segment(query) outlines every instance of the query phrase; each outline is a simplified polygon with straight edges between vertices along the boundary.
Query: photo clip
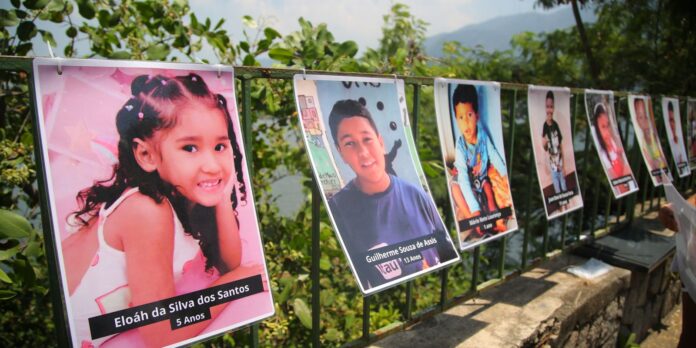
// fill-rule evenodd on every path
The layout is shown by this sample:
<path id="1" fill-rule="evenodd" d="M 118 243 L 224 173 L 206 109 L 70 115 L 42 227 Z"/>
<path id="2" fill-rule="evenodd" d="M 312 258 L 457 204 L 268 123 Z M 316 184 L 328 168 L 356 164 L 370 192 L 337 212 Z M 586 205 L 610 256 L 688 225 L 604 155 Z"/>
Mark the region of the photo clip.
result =
<path id="1" fill-rule="evenodd" d="M 57 63 L 57 71 L 58 75 L 62 75 L 62 58 L 60 57 L 56 57 L 53 52 L 52 49 L 51 45 L 47 40 L 43 41 L 46 43 L 50 57 L 52 58 L 50 59 L 55 59 Z"/>

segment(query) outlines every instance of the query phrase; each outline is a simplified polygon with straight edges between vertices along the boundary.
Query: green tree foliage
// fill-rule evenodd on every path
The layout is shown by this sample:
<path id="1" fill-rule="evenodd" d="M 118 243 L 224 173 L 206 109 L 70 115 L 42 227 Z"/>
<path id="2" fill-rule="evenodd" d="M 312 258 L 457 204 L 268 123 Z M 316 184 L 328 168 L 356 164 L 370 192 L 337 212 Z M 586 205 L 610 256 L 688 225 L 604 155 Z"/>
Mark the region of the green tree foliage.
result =
<path id="1" fill-rule="evenodd" d="M 443 59 L 426 57 L 422 46 L 428 24 L 412 15 L 406 5 L 395 4 L 385 16 L 378 48 L 367 48 L 360 56 L 355 41 L 336 41 L 326 24 L 315 25 L 300 17 L 298 30 L 286 35 L 266 26 L 263 19 L 242 17 L 243 36 L 234 42 L 223 26 L 224 19 L 215 23 L 192 14 L 186 0 L 152 1 L 138 0 L 10 0 L 10 6 L 0 10 L 0 54 L 21 56 L 33 54 L 35 38 L 41 38 L 68 57 L 91 57 L 198 62 L 202 49 L 212 49 L 217 63 L 258 66 L 260 57 L 268 55 L 276 66 L 335 71 L 353 71 L 408 75 L 435 76 L 581 87 L 595 87 L 583 40 L 576 27 L 542 34 L 523 33 L 513 38 L 511 50 L 490 52 L 452 42 L 445 44 Z M 311 332 L 310 250 L 312 171 L 301 140 L 291 81 L 239 77 L 238 91 L 248 87 L 250 116 L 253 126 L 249 156 L 254 172 L 252 179 L 277 314 L 261 324 L 260 339 L 262 346 L 308 346 Z M 43 243 L 36 178 L 27 74 L 15 71 L 0 71 L 0 307 L 2 311 L 0 342 L 7 346 L 44 346 L 55 342 Z M 601 66 L 599 79 L 606 88 L 663 93 L 687 94 L 694 88 L 696 72 L 688 69 L 694 60 L 694 12 L 680 1 L 655 0 L 621 1 L 595 1 L 599 20 L 585 27 L 588 46 Z M 362 336 L 362 298 L 322 207 L 320 229 L 321 253 L 321 343 L 330 346 L 339 345 Z M 449 205 L 435 123 L 432 88 L 426 85 L 420 88 L 418 135 L 419 154 L 439 207 Z M 533 164 L 526 135 L 526 98 L 518 94 L 516 105 L 511 91 L 504 91 L 502 109 L 506 121 L 514 108 L 516 118 L 503 124 L 506 142 L 514 124 L 517 134 L 514 148 L 512 172 L 525 172 Z M 405 293 L 403 286 L 372 296 L 370 329 L 374 331 L 397 323 L 403 318 Z M 289 176 L 298 180 L 303 196 L 291 217 L 280 213 L 277 202 L 280 197 L 271 187 Z M 414 312 L 436 306 L 441 284 L 437 274 L 415 280 Z M 465 254 L 465 267 L 451 267 L 447 291 L 460 296 L 470 289 L 470 256 Z M 538 190 L 530 190 L 528 181 L 512 175 L 514 202 L 540 202 Z M 494 276 L 497 246 L 482 247 L 481 278 L 488 279 Z M 212 345 L 243 344 L 247 339 L 243 331 L 212 341 Z M 543 230 L 543 210 L 540 205 L 531 208 L 532 232 Z M 56 47 L 55 34 L 69 38 L 64 46 Z M 543 0 L 539 3 L 559 6 L 568 1 Z M 60 24 L 61 34 L 48 29 L 49 23 Z M 578 154 L 578 168 L 588 166 Z M 413 101 L 413 89 L 407 86 L 407 97 Z M 451 220 L 448 208 L 441 213 Z"/>

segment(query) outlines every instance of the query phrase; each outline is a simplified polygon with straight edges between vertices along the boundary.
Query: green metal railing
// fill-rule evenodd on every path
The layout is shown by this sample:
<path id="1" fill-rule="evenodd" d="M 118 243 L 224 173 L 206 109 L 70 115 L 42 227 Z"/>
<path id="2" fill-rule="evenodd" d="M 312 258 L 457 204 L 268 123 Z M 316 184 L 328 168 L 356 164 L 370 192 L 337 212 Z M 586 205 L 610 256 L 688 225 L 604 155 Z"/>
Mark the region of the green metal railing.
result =
<path id="1" fill-rule="evenodd" d="M 548 258 L 559 255 L 561 251 L 571 250 L 596 237 L 627 226 L 632 222 L 638 203 L 640 215 L 659 206 L 663 193 L 653 187 L 636 142 L 630 140 L 630 119 L 626 105 L 627 92 L 615 92 L 615 108 L 628 158 L 638 183 L 642 183 L 640 191 L 616 201 L 602 172 L 594 183 L 589 175 L 591 168 L 600 168 L 599 160 L 591 149 L 593 145 L 585 117 L 584 89 L 570 89 L 574 100 L 571 113 L 573 140 L 583 140 L 576 152 L 576 163 L 579 183 L 585 203 L 584 208 L 549 222 L 538 214 L 541 200 L 531 198 L 538 192 L 535 174 L 529 170 L 533 161 L 531 151 L 515 153 L 525 138 L 529 139 L 526 112 L 526 84 L 501 83 L 506 153 L 510 182 L 521 181 L 521 186 L 512 186 L 521 231 L 503 237 L 484 246 L 478 246 L 462 254 L 463 263 L 439 271 L 440 292 L 437 304 L 413 314 L 415 279 L 403 284 L 405 299 L 401 322 L 374 333 L 370 332 L 370 314 L 374 295 L 364 297 L 362 316 L 362 336 L 347 345 L 365 345 L 477 295 L 480 291 L 508 280 L 534 267 Z M 322 309 L 320 301 L 320 241 L 321 195 L 314 181 L 311 198 L 311 295 L 312 321 L 311 340 L 314 347 L 320 346 L 320 322 Z M 252 153 L 251 89 L 253 81 L 259 79 L 276 79 L 289 81 L 304 70 L 249 67 L 235 67 L 235 76 L 241 83 L 241 118 L 246 154 Z M 433 77 L 397 76 L 412 88 L 411 109 L 413 139 L 418 144 L 422 89 L 433 85 Z M 0 57 L 0 70 L 20 70 L 27 73 L 30 89 L 33 94 L 32 59 L 23 57 Z M 471 263 L 470 285 L 467 291 L 450 295 L 449 286 L 453 285 L 450 273 L 457 267 L 466 267 Z M 48 266 L 52 275 L 58 274 L 55 246 L 52 233 L 45 233 Z M 506 268 L 506 260 L 513 250 L 506 246 L 515 238 L 523 240 L 518 264 Z M 69 346 L 65 326 L 65 316 L 56 311 L 55 320 L 61 346 Z M 52 278 L 50 291 L 56 308 L 63 308 L 57 276 Z M 680 180 L 675 174 L 675 185 L 683 192 L 692 190 L 694 183 L 694 175 Z M 496 267 L 481 265 L 483 251 L 497 251 Z M 249 328 L 248 344 L 253 347 L 259 346 L 259 325 L 255 324 Z M 43 226 L 50 231 L 54 229 L 50 221 L 48 202 L 41 200 Z M 39 138 L 35 126 L 37 168 L 43 173 Z M 449 208 L 443 208 L 448 226 L 454 231 L 454 222 Z M 38 180 L 40 190 L 46 190 L 46 178 L 40 173 Z M 375 74 L 339 73 L 348 76 L 386 76 Z M 534 236 L 535 226 L 541 225 L 541 243 L 537 243 L 540 236 Z M 255 174 L 251 159 L 247 156 L 250 178 Z M 305 71 L 312 74 L 338 74 L 324 71 Z M 559 239 L 558 247 L 552 247 L 553 239 Z M 662 134 L 664 129 L 660 122 L 656 122 Z"/>

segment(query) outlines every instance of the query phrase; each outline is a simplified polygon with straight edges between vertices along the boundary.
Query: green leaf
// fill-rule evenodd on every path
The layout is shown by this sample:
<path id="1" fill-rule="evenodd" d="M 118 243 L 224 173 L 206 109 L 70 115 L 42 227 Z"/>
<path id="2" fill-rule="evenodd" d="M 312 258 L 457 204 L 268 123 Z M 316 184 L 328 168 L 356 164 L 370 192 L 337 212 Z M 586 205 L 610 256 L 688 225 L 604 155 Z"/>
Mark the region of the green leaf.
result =
<path id="1" fill-rule="evenodd" d="M 294 312 L 301 322 L 306 328 L 311 329 L 312 327 L 311 311 L 306 304 L 302 299 L 296 298 L 293 303 Z"/>
<path id="2" fill-rule="evenodd" d="M 0 237 L 7 238 L 22 238 L 27 237 L 31 235 L 32 228 L 30 224 L 27 219 L 20 215 L 10 211 L 2 209 L 0 209 Z"/>
<path id="3" fill-rule="evenodd" d="M 53 47 L 56 47 L 56 42 L 51 32 L 49 31 L 40 30 L 41 36 L 42 36 L 42 40 Z"/>
<path id="4" fill-rule="evenodd" d="M 0 9 L 0 26 L 6 27 L 10 27 L 15 26 L 20 22 L 15 13 L 15 11 L 8 11 L 4 9 Z"/>
<path id="5" fill-rule="evenodd" d="M 243 65 L 246 66 L 255 66 L 256 64 L 256 60 L 253 55 L 247 54 L 249 55 L 246 55 L 243 61 Z"/>
<path id="6" fill-rule="evenodd" d="M 273 28 L 268 27 L 264 29 L 264 31 L 265 37 L 270 40 L 281 37 L 281 34 Z"/>
<path id="7" fill-rule="evenodd" d="M 343 336 L 337 329 L 333 328 L 329 328 L 326 332 L 324 336 L 326 340 L 331 341 L 337 341 L 342 340 Z"/>
<path id="8" fill-rule="evenodd" d="M 9 249 L 4 250 L 0 250 L 0 261 L 8 260 L 18 253 L 20 249 L 20 245 L 18 245 L 14 247 Z"/>
<path id="9" fill-rule="evenodd" d="M 42 253 L 43 251 L 41 247 L 41 243 L 40 242 L 35 240 L 28 243 L 26 248 L 24 249 L 23 254 L 27 256 L 28 257 L 39 257 Z"/>
<path id="10" fill-rule="evenodd" d="M 86 19 L 91 19 L 95 17 L 96 11 L 95 5 L 94 5 L 92 1 L 88 0 L 77 0 L 79 14 Z"/>
<path id="11" fill-rule="evenodd" d="M 249 15 L 245 15 L 244 17 L 243 15 L 242 21 L 243 25 L 252 29 L 254 29 L 258 26 L 255 20 L 250 16 Z"/>
<path id="12" fill-rule="evenodd" d="M 243 51 L 248 53 L 250 48 L 249 43 L 245 41 L 241 41 L 239 44 L 239 46 Z"/>
<path id="13" fill-rule="evenodd" d="M 13 283 L 12 279 L 0 268 L 0 280 L 6 283 Z"/>
<path id="14" fill-rule="evenodd" d="M 0 290 L 0 300 L 7 300 L 12 298 L 16 296 L 17 293 L 11 290 Z"/>
<path id="15" fill-rule="evenodd" d="M 32 22 L 28 21 L 22 21 L 17 28 L 17 35 L 21 41 L 28 41 L 36 35 L 37 33 L 36 25 Z"/>
<path id="16" fill-rule="evenodd" d="M 147 57 L 151 60 L 162 60 L 166 59 L 170 52 L 170 49 L 168 45 L 162 44 L 156 44 L 148 47 L 146 51 Z"/>
<path id="17" fill-rule="evenodd" d="M 65 4 L 64 0 L 52 0 L 47 6 L 44 10 L 51 12 L 61 11 L 65 8 Z"/>
<path id="18" fill-rule="evenodd" d="M 285 303 L 289 297 L 290 294 L 293 288 L 291 285 L 285 285 L 280 293 L 276 296 L 274 296 L 277 302 L 281 304 Z"/>
<path id="19" fill-rule="evenodd" d="M 328 270 L 331 268 L 331 264 L 328 259 L 324 258 L 322 258 L 320 259 L 320 263 L 319 265 L 321 270 L 327 271 Z"/>
<path id="20" fill-rule="evenodd" d="M 71 26 L 66 30 L 66 34 L 69 38 L 73 38 L 77 36 L 78 32 L 76 28 L 77 27 Z"/>
<path id="21" fill-rule="evenodd" d="M 112 52 L 109 56 L 109 58 L 114 59 L 129 59 L 131 56 L 130 52 L 124 51 L 114 51 L 116 52 Z"/>
<path id="22" fill-rule="evenodd" d="M 293 52 L 287 49 L 281 48 L 276 47 L 269 50 L 268 54 L 270 58 L 283 63 L 287 62 L 294 58 L 294 56 Z"/>
<path id="23" fill-rule="evenodd" d="M 28 9 L 37 10 L 42 9 L 51 1 L 49 0 L 25 0 L 24 2 L 24 6 Z"/>
<path id="24" fill-rule="evenodd" d="M 338 48 L 336 52 L 336 56 L 341 55 L 351 57 L 355 56 L 358 50 L 358 45 L 353 41 L 346 41 L 341 44 Z"/>

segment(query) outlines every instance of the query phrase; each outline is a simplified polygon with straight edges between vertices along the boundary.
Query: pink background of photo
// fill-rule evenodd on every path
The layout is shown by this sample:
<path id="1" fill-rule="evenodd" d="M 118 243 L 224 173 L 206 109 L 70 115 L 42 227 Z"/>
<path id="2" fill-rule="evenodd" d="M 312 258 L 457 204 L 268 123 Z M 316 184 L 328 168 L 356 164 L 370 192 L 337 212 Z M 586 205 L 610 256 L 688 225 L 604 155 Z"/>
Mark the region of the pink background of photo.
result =
<path id="1" fill-rule="evenodd" d="M 76 229 L 66 223 L 67 216 L 77 209 L 76 195 L 81 190 L 90 186 L 96 181 L 110 178 L 113 166 L 117 161 L 117 145 L 119 138 L 115 125 L 115 119 L 117 112 L 131 96 L 130 86 L 133 79 L 142 74 L 172 76 L 185 75 L 192 71 L 202 77 L 212 92 L 222 94 L 226 99 L 241 151 L 244 152 L 236 106 L 233 74 L 227 70 L 218 77 L 216 70 L 192 70 L 145 68 L 89 66 L 62 66 L 63 73 L 59 76 L 54 65 L 40 65 L 37 72 L 39 80 L 41 111 L 39 117 L 42 123 L 45 153 L 49 154 L 45 165 L 48 169 L 54 215 L 57 221 L 53 221 L 59 250 L 61 241 Z M 240 234 L 242 241 L 242 264 L 265 264 L 248 173 L 244 165 L 244 178 L 247 189 L 247 204 L 239 204 L 236 209 L 240 223 Z M 204 332 L 210 332 L 273 313 L 273 304 L 269 293 L 265 292 L 234 301 L 227 306 L 225 310 Z M 204 287 L 212 280 L 208 274 L 188 277 L 186 287 L 193 289 Z M 106 343 L 137 344 L 138 340 L 133 330 L 115 337 Z M 265 281 L 269 278 L 264 274 Z"/>

